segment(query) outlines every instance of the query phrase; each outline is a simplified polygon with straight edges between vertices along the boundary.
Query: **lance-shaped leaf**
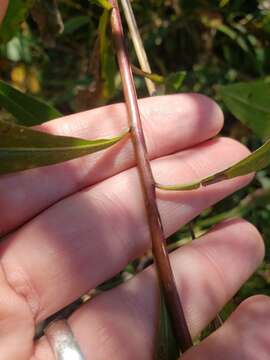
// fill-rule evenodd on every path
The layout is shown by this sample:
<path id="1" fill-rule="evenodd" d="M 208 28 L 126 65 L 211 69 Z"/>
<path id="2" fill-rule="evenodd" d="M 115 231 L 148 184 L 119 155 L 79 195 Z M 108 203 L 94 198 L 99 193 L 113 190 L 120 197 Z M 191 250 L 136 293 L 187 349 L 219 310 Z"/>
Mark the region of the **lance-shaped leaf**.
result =
<path id="1" fill-rule="evenodd" d="M 195 182 L 187 184 L 165 185 L 160 184 L 156 184 L 157 187 L 164 190 L 178 191 L 179 190 L 190 190 L 197 189 L 202 186 L 207 186 L 227 179 L 231 179 L 235 177 L 246 175 L 250 173 L 258 171 L 266 167 L 270 164 L 270 139 L 264 145 L 259 148 L 247 157 L 235 164 L 231 166 L 224 170 L 209 176 L 205 178 Z"/>
<path id="2" fill-rule="evenodd" d="M 31 96 L 25 94 L 19 91 L 8 84 L 0 80 L 0 105 L 13 115 L 20 124 L 30 126 L 40 124 L 47 121 L 61 116 L 61 113 L 51 106 Z"/>
<path id="3" fill-rule="evenodd" d="M 156 340 L 157 341 L 156 345 L 156 349 L 155 360 L 175 360 L 179 358 L 179 347 L 177 343 L 176 339 L 173 333 L 171 322 L 167 309 L 163 294 L 160 292 L 160 314 L 158 332 Z"/>
<path id="4" fill-rule="evenodd" d="M 111 43 L 108 37 L 107 30 L 109 22 L 110 17 L 109 16 L 109 11 L 105 9 L 102 14 L 99 21 L 98 31 L 99 37 L 99 51 L 101 66 L 101 78 L 103 85 L 102 95 L 104 99 L 108 99 L 114 95 L 115 91 L 115 75 L 117 71 L 114 52 L 113 51 Z"/>
<path id="5" fill-rule="evenodd" d="M 227 107 L 234 116 L 250 128 L 258 136 L 263 139 L 270 137 L 270 82 L 256 81 L 254 82 L 240 83 L 224 86 L 220 86 L 217 91 Z"/>
<path id="6" fill-rule="evenodd" d="M 8 122 L 0 121 L 0 174 L 4 174 L 59 163 L 93 153 L 107 148 L 113 145 L 122 139 L 127 133 L 127 132 L 115 137 L 108 139 L 86 140 L 77 138 L 62 136 L 57 136 L 37 131 L 21 126 L 13 124 Z"/>

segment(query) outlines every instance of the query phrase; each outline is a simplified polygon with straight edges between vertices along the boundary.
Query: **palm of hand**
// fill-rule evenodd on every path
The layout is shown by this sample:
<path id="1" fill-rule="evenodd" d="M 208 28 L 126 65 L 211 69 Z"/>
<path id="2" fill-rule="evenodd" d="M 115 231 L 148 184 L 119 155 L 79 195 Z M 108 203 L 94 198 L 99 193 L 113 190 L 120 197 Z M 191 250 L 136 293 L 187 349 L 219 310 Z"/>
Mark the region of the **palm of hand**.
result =
<path id="1" fill-rule="evenodd" d="M 145 219 L 143 202 L 131 144 L 125 140 L 109 150 L 59 165 L 2 177 L 0 181 L 0 231 L 2 235 L 9 233 L 1 245 L 1 300 L 0 304 L 2 337 L 2 359 L 51 360 L 53 356 L 45 337 L 33 344 L 34 325 L 76 299 L 85 292 L 115 275 L 130 261 L 140 255 L 150 247 L 149 235 Z M 243 146 L 229 139 L 207 140 L 216 135 L 222 126 L 222 114 L 215 104 L 208 99 L 198 95 L 180 95 L 141 100 L 141 107 L 151 163 L 157 180 L 165 183 L 188 182 L 212 173 L 245 156 L 248 152 Z M 193 336 L 199 333 L 257 267 L 263 256 L 263 245 L 259 234 L 251 225 L 241 220 L 234 220 L 219 225 L 208 234 L 173 254 L 172 262 L 187 319 Z M 147 269 L 130 281 L 94 299 L 75 312 L 69 320 L 78 342 L 89 359 L 150 359 L 154 346 L 155 325 L 157 316 L 156 285 L 153 269 Z M 256 359 L 259 351 L 262 359 L 267 359 L 270 346 L 264 338 L 270 325 L 264 308 L 269 305 L 267 298 L 258 297 L 250 300 L 243 304 L 223 327 L 202 343 L 185 354 L 184 359 Z M 248 176 L 192 192 L 174 193 L 158 192 L 158 203 L 167 236 L 209 206 L 246 184 L 252 177 Z M 125 105 L 113 105 L 50 122 L 42 126 L 42 130 L 65 135 L 97 138 L 114 134 L 126 127 Z M 246 324 L 256 318 L 256 334 L 253 327 Z"/>

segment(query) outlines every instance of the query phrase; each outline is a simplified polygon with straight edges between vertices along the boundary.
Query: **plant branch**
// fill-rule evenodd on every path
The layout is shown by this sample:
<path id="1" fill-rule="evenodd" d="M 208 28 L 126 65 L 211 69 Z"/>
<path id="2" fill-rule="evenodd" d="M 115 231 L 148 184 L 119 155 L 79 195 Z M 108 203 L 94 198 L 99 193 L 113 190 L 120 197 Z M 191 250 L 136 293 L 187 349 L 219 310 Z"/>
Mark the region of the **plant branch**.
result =
<path id="1" fill-rule="evenodd" d="M 131 66 L 133 73 L 144 77 L 148 91 L 149 95 L 152 96 L 156 94 L 156 83 L 165 83 L 165 78 L 157 74 L 151 73 L 151 68 L 148 59 L 146 51 L 139 32 L 137 24 L 130 1 L 131 0 L 121 0 L 122 5 L 131 36 L 132 41 L 134 46 L 137 57 L 141 66 L 141 69 L 136 67 L 132 64 Z M 190 232 L 192 239 L 195 239 L 195 234 L 193 228 L 193 220 L 189 225 Z"/>
<path id="2" fill-rule="evenodd" d="M 173 328 L 181 350 L 183 352 L 192 346 L 192 342 L 184 315 L 183 310 L 177 290 L 166 247 L 166 241 L 164 236 L 163 229 L 156 201 L 156 193 L 155 184 L 148 157 L 142 126 L 134 83 L 130 63 L 125 45 L 122 24 L 119 10 L 117 0 L 110 0 L 113 7 L 111 14 L 111 25 L 121 76 L 130 125 L 131 136 L 134 147 L 140 177 L 143 191 L 148 223 L 152 241 L 152 249 L 156 264 L 160 284 L 172 322 Z"/>
<path id="3" fill-rule="evenodd" d="M 142 70 L 143 71 L 151 74 L 151 69 L 143 44 L 139 31 L 135 17 L 133 11 L 130 0 L 121 0 L 121 2 L 130 33 L 137 57 Z M 148 91 L 150 96 L 155 95 L 156 91 L 156 87 L 152 80 L 146 78 L 145 80 Z"/>
<path id="4" fill-rule="evenodd" d="M 152 81 L 154 86 L 155 86 L 155 83 L 162 84 L 164 84 L 165 80 L 165 78 L 159 74 L 151 73 L 146 72 L 141 69 L 137 67 L 132 64 L 132 70 L 135 75 L 141 76 Z M 149 95 L 151 96 L 156 95 L 154 94 L 156 93 L 152 94 L 148 91 Z"/>

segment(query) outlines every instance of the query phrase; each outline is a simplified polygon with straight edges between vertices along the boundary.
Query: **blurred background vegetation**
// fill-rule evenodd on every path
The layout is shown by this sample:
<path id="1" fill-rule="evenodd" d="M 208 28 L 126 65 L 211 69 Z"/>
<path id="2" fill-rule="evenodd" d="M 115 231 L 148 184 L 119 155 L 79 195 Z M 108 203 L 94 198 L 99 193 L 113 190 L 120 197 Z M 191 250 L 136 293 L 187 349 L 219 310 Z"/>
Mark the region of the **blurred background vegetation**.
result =
<path id="1" fill-rule="evenodd" d="M 170 89 L 160 86 L 158 92 L 200 92 L 210 96 L 217 100 L 224 110 L 226 119 L 223 134 L 237 139 L 253 150 L 262 144 L 262 139 L 232 115 L 227 109 L 218 91 L 218 86 L 261 79 L 268 83 L 270 79 L 270 0 L 264 0 L 154 0 L 142 1 L 132 0 L 133 8 L 153 72 L 166 77 L 174 75 L 176 80 Z M 11 0 L 8 16 L 0 29 L 0 78 L 21 91 L 43 100 L 50 104 L 63 114 L 67 114 L 122 100 L 121 84 L 110 40 L 110 33 L 106 25 L 106 16 L 101 8 L 95 5 L 93 1 L 83 0 L 29 0 L 22 2 L 18 0 Z M 241 301 L 248 296 L 257 293 L 270 294 L 270 170 L 264 170 L 259 173 L 251 185 L 204 212 L 193 224 L 195 234 L 201 233 L 220 220 L 233 216 L 243 216 L 256 225 L 263 234 L 266 244 L 266 255 L 265 260 L 256 273 L 235 296 L 223 313 L 223 318 Z M 119 283 L 127 272 L 134 273 L 149 261 L 149 254 L 132 264 L 108 285 Z M 170 246 L 174 247 L 190 239 L 189 230 L 187 226 L 169 239 Z M 136 81 L 139 97 L 148 96 L 143 79 L 136 76 Z M 0 112 L 1 118 L 9 120 L 13 117 L 3 107 Z M 133 63 L 138 66 L 128 35 L 127 40 L 131 53 Z M 270 114 L 270 92 L 269 101 L 268 114 Z M 103 289 L 109 286 L 105 283 Z"/>

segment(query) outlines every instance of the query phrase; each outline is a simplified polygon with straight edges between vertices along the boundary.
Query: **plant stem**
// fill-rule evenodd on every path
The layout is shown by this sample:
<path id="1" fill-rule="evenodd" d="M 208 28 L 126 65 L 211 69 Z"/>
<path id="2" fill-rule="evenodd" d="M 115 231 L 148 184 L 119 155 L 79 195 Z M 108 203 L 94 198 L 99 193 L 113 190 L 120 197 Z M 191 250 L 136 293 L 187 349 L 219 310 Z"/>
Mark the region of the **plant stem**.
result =
<path id="1" fill-rule="evenodd" d="M 260 188 L 249 194 L 243 199 L 240 202 L 237 206 L 229 210 L 213 216 L 209 218 L 198 221 L 198 227 L 202 228 L 208 227 L 214 225 L 219 222 L 235 217 L 243 217 L 247 215 L 251 211 L 257 208 L 257 207 L 264 206 L 269 203 L 270 199 L 270 187 L 266 188 Z"/>
<path id="2" fill-rule="evenodd" d="M 121 0 L 122 5 L 125 15 L 126 20 L 129 28 L 130 33 L 135 50 L 141 68 L 144 72 L 151 73 L 151 68 L 149 63 L 147 57 L 143 44 L 136 21 L 131 4 L 129 0 Z M 150 96 L 155 95 L 156 91 L 155 83 L 149 79 L 145 78 L 146 85 Z"/>
<path id="3" fill-rule="evenodd" d="M 166 242 L 159 212 L 157 207 L 155 183 L 149 161 L 142 126 L 131 67 L 125 44 L 121 19 L 119 10 L 117 0 L 110 0 L 113 7 L 111 14 L 111 25 L 121 76 L 130 125 L 131 136 L 134 148 L 143 191 L 146 210 L 148 223 L 152 241 L 152 249 L 156 264 L 160 285 L 164 295 L 166 303 L 171 319 L 175 335 L 179 343 L 179 346 L 182 352 L 192 346 L 192 342 L 184 315 L 183 310 L 177 290 L 166 247 Z"/>
<path id="4" fill-rule="evenodd" d="M 157 91 L 155 82 L 164 83 L 164 78 L 161 76 L 156 74 L 152 74 L 151 69 L 141 36 L 137 25 L 136 18 L 135 18 L 130 0 L 121 0 L 122 5 L 124 12 L 127 24 L 128 24 L 129 30 L 134 48 L 141 67 L 140 69 L 131 64 L 131 66 L 133 73 L 142 76 L 144 76 L 149 95 L 150 96 L 156 95 Z M 193 228 L 193 220 L 189 225 L 190 232 L 192 239 L 195 239 L 195 234 Z M 167 252 L 169 249 L 167 246 Z"/>

